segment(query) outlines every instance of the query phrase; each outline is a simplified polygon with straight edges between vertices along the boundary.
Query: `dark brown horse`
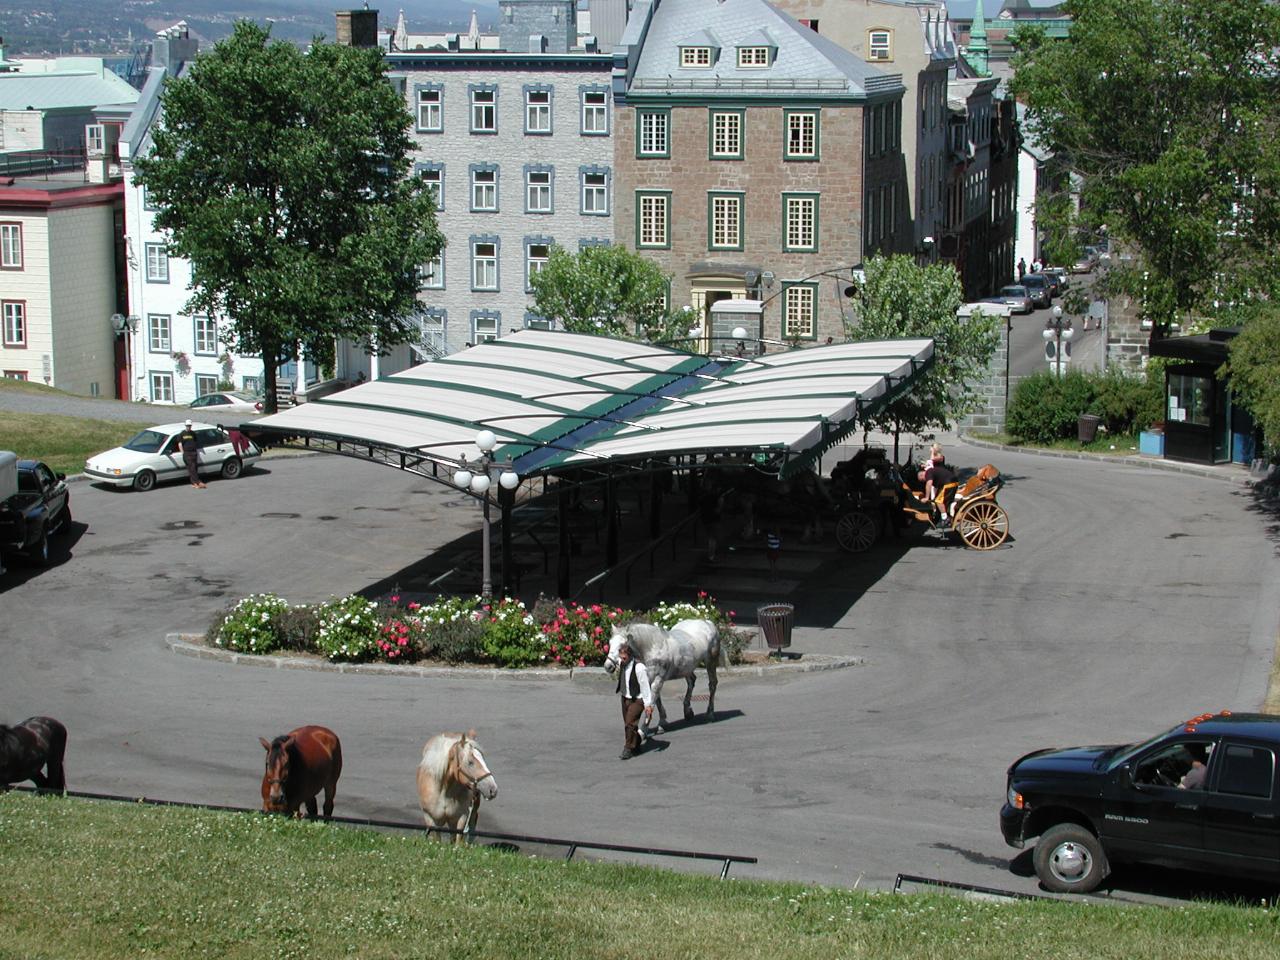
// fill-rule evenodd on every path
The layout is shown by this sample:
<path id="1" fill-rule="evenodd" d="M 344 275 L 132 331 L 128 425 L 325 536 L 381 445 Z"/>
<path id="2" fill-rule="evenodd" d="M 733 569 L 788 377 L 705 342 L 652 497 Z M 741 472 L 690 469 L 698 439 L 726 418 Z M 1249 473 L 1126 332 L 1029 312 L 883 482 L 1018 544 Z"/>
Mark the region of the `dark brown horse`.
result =
<path id="1" fill-rule="evenodd" d="M 342 756 L 339 738 L 330 730 L 322 726 L 306 725 L 268 742 L 264 737 L 259 740 L 268 754 L 261 789 L 264 812 L 285 813 L 296 816 L 300 815 L 300 807 L 305 803 L 310 819 L 317 818 L 317 796 L 322 789 L 325 793 L 323 816 L 328 820 L 332 815 L 336 787 L 342 768 Z"/>
<path id="2" fill-rule="evenodd" d="M 31 779 L 38 787 L 61 791 L 66 789 L 63 765 L 67 736 L 66 728 L 58 720 L 37 715 L 11 727 L 0 725 L 0 786 Z"/>

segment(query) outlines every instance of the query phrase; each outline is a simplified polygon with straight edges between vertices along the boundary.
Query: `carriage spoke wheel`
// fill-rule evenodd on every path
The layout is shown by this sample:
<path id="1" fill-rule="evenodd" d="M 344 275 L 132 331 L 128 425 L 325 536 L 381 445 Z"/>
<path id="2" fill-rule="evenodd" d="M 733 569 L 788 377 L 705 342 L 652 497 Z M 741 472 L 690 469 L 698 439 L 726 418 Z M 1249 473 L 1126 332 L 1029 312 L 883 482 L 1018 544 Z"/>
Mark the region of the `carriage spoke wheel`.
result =
<path id="1" fill-rule="evenodd" d="M 980 501 L 972 504 L 964 510 L 956 522 L 956 527 L 965 544 L 972 549 L 981 550 L 991 550 L 1005 542 L 1009 534 L 1009 524 L 1007 512 L 994 501 Z"/>
<path id="2" fill-rule="evenodd" d="M 863 511 L 855 510 L 841 515 L 836 527 L 836 536 L 838 544 L 843 550 L 853 553 L 864 552 L 874 544 L 877 536 L 877 527 L 873 518 Z"/>

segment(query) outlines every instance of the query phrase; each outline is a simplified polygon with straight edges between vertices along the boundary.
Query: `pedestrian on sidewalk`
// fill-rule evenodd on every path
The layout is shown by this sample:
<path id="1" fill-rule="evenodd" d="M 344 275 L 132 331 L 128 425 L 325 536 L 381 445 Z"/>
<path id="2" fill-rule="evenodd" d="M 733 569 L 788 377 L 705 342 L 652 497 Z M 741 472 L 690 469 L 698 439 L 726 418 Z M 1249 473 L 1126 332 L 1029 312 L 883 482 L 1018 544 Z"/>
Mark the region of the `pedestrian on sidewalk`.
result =
<path id="1" fill-rule="evenodd" d="M 642 743 L 639 731 L 639 722 L 642 714 L 647 728 L 652 718 L 653 706 L 653 697 L 647 670 L 643 662 L 634 657 L 629 643 L 624 641 L 619 647 L 618 656 L 620 666 L 616 690 L 621 696 L 621 706 L 624 723 L 624 749 L 618 758 L 626 761 L 642 750 Z"/>
<path id="2" fill-rule="evenodd" d="M 1024 277 L 1027 271 L 1027 268 L 1025 258 L 1019 258 L 1017 266 L 1017 275 L 1020 283 Z"/>

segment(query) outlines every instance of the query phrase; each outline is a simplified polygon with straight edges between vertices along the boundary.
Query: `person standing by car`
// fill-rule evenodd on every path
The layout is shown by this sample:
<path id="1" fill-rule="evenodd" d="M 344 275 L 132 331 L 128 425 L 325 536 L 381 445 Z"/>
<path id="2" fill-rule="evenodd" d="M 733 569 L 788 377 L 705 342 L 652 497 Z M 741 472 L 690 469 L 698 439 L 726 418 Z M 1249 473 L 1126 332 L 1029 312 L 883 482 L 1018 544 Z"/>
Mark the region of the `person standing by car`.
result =
<path id="1" fill-rule="evenodd" d="M 191 484 L 195 487 L 201 489 L 206 488 L 206 484 L 200 480 L 198 469 L 199 448 L 196 434 L 193 428 L 193 421 L 187 418 L 183 429 L 178 438 L 178 442 Z"/>

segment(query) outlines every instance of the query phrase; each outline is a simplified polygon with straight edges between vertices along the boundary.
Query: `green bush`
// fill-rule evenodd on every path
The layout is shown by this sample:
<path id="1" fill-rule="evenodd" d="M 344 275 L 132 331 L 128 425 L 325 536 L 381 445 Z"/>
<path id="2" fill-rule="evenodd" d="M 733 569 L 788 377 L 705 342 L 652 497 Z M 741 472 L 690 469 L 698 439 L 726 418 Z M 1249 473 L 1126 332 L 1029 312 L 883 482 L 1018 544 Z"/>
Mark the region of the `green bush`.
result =
<path id="1" fill-rule="evenodd" d="M 475 662 L 478 658 L 481 641 L 484 630 L 475 613 L 480 604 L 480 597 L 463 598 L 451 597 L 441 599 L 414 611 L 422 628 L 424 639 L 423 656 L 431 656 L 449 663 Z"/>
<path id="2" fill-rule="evenodd" d="M 1072 371 L 1060 378 L 1048 372 L 1036 373 L 1022 380 L 1016 389 L 1008 411 L 1007 430 L 1012 437 L 1023 442 L 1048 445 L 1057 440 L 1076 438 L 1079 415 L 1086 413 L 1099 415 L 1108 432 L 1116 435 L 1135 434 L 1160 418 L 1163 401 L 1163 385 L 1159 377 L 1129 376 L 1114 369 L 1108 373 Z"/>
<path id="3" fill-rule="evenodd" d="M 500 601 L 487 602 L 481 605 L 477 615 L 482 629 L 480 652 L 485 660 L 504 667 L 515 667 L 532 665 L 547 659 L 548 645 L 544 636 L 521 601 L 503 597 Z"/>
<path id="4" fill-rule="evenodd" d="M 286 600 L 274 594 L 253 594 L 245 598 L 220 616 L 211 627 L 205 638 L 217 646 L 236 651 L 261 654 L 271 652 L 283 646 L 281 623 L 283 617 L 289 613 L 290 607 Z"/>
<path id="5" fill-rule="evenodd" d="M 383 625 L 378 616 L 378 604 L 363 597 L 355 595 L 342 598 L 334 598 L 315 609 L 316 630 L 314 638 L 316 650 L 333 661 L 359 662 L 378 658 L 381 651 L 379 644 Z"/>

